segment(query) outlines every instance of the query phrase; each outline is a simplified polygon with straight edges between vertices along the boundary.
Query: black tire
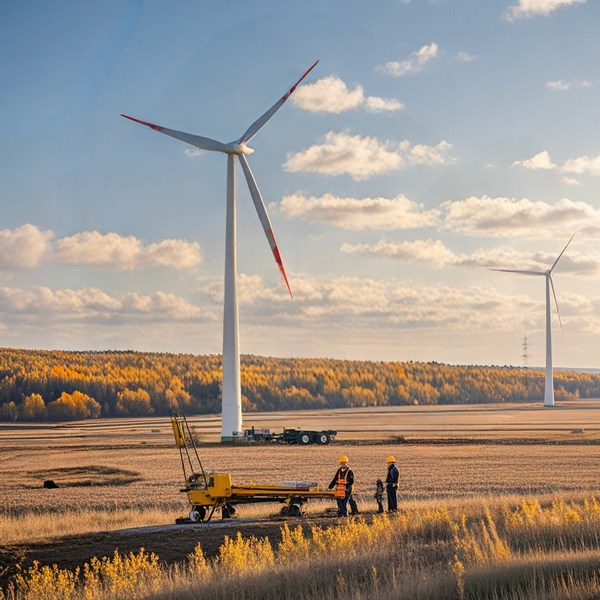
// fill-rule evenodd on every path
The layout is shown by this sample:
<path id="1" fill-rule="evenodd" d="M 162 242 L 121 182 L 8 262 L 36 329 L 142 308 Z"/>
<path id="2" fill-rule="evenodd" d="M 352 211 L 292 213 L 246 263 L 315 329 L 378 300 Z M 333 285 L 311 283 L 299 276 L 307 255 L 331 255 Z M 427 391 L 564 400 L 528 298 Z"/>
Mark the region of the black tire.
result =
<path id="1" fill-rule="evenodd" d="M 196 505 L 191 508 L 189 513 L 189 517 L 190 521 L 195 522 L 201 522 L 205 519 L 206 515 L 206 511 L 205 507 Z"/>
<path id="2" fill-rule="evenodd" d="M 300 505 L 294 504 L 290 504 L 288 511 L 289 516 L 294 517 L 301 517 L 302 515 L 302 509 Z"/>
<path id="3" fill-rule="evenodd" d="M 225 504 L 222 508 L 221 510 L 222 514 L 222 519 L 227 519 L 233 517 L 237 511 L 235 507 L 233 505 L 229 504 Z"/>
<path id="4" fill-rule="evenodd" d="M 308 445 L 312 443 L 312 437 L 309 433 L 305 432 L 300 432 L 298 435 L 298 443 L 301 445 Z"/>
<path id="5" fill-rule="evenodd" d="M 317 435 L 317 440 L 320 445 L 326 445 L 330 443 L 330 438 L 329 434 L 325 432 L 322 432 Z"/>

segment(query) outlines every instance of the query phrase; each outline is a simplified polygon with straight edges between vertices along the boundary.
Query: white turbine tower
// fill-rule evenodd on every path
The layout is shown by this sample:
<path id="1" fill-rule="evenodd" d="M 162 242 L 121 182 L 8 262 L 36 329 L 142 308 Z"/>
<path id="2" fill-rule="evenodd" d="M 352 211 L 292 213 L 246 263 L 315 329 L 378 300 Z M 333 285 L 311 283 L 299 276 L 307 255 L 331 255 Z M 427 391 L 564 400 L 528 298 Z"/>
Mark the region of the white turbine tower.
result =
<path id="1" fill-rule="evenodd" d="M 546 279 L 546 366 L 545 379 L 544 406 L 550 407 L 554 406 L 553 364 L 552 359 L 551 315 L 550 289 L 552 291 L 559 321 L 562 326 L 558 304 L 553 284 L 552 273 L 557 264 L 571 242 L 574 236 L 574 234 L 567 243 L 550 268 L 545 271 L 519 270 L 507 269 L 492 269 L 490 270 L 505 272 L 516 273 L 535 276 L 544 276 Z"/>
<path id="2" fill-rule="evenodd" d="M 235 175 L 235 157 L 239 159 L 256 210 L 266 235 L 273 254 L 291 297 L 292 294 L 265 205 L 246 157 L 255 151 L 246 145 L 259 131 L 285 102 L 300 83 L 317 64 L 318 59 L 281 98 L 249 127 L 239 139 L 229 143 L 225 143 L 212 139 L 170 129 L 125 115 L 120 115 L 203 150 L 221 152 L 227 154 L 226 223 L 226 247 L 224 289 L 222 396 L 222 441 L 232 440 L 242 428 L 241 386 L 240 381 L 239 324 L 237 287 L 237 221 Z"/>

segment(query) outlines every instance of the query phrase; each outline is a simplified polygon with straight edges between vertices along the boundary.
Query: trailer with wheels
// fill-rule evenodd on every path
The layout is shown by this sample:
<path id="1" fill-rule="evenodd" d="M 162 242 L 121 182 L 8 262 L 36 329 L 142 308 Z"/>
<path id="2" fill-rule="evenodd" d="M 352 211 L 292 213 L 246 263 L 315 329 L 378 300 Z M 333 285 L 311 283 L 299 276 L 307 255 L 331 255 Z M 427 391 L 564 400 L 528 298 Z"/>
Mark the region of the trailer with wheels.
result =
<path id="1" fill-rule="evenodd" d="M 335 491 L 321 488 L 316 481 L 286 481 L 281 485 L 233 485 L 230 473 L 214 472 L 205 472 L 197 448 L 185 417 L 181 416 L 171 417 L 176 446 L 179 448 L 185 485 L 180 491 L 186 493 L 190 506 L 188 519 L 178 519 L 177 522 L 194 523 L 209 521 L 218 510 L 224 520 L 235 515 L 237 505 L 244 504 L 268 502 L 277 502 L 283 504 L 281 515 L 297 517 L 302 516 L 302 508 L 310 499 L 321 498 L 335 499 Z"/>
<path id="2" fill-rule="evenodd" d="M 244 431 L 244 437 L 247 441 L 254 442 L 260 441 L 304 445 L 315 444 L 326 445 L 337 436 L 337 430 L 323 430 L 319 431 L 311 430 L 284 428 L 282 433 L 273 433 L 270 429 L 253 427 Z"/>

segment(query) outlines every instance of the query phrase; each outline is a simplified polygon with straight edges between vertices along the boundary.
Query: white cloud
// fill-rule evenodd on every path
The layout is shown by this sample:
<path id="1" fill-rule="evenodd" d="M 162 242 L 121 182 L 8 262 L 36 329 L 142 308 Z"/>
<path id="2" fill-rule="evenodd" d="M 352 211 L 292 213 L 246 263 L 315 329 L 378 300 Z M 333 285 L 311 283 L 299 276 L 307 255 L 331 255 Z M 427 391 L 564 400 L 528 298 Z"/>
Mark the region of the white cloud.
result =
<path id="1" fill-rule="evenodd" d="M 569 81 L 557 80 L 555 81 L 550 81 L 545 84 L 546 87 L 554 91 L 566 91 L 570 89 L 577 88 L 585 88 L 590 87 L 594 84 L 587 80 L 577 80 Z"/>
<path id="2" fill-rule="evenodd" d="M 420 144 L 416 145 L 409 149 L 407 148 L 409 160 L 409 163 L 413 165 L 429 165 L 442 166 L 453 163 L 453 159 L 449 159 L 446 155 L 452 147 L 452 144 L 445 141 L 442 141 L 435 146 L 429 146 Z"/>
<path id="3" fill-rule="evenodd" d="M 475 61 L 477 58 L 477 56 L 471 54 L 464 51 L 461 51 L 457 53 L 456 58 L 458 62 L 466 63 Z"/>
<path id="4" fill-rule="evenodd" d="M 368 197 L 359 199 L 344 197 L 338 197 L 331 194 L 325 194 L 319 197 L 312 196 L 308 197 L 297 193 L 283 197 L 280 204 L 277 208 L 286 218 L 328 223 L 341 228 L 355 230 L 374 229 L 378 230 L 397 229 L 413 229 L 423 227 L 431 227 L 437 224 L 439 211 L 434 210 L 428 211 L 421 205 L 401 195 L 391 199 L 379 197 L 372 198 Z"/>
<path id="5" fill-rule="evenodd" d="M 521 237 L 535 239 L 554 237 L 558 235 L 567 236 L 577 231 L 591 235 L 600 233 L 600 212 L 589 204 L 562 199 L 553 204 L 525 199 L 518 200 L 513 198 L 499 197 L 492 198 L 487 196 L 479 197 L 472 196 L 462 200 L 445 202 L 441 206 L 443 217 L 443 228 L 463 235 L 506 237 Z"/>
<path id="6" fill-rule="evenodd" d="M 177 239 L 168 239 L 160 242 L 151 244 L 145 248 L 142 254 L 142 263 L 152 266 L 165 266 L 180 270 L 192 269 L 198 266 L 202 261 L 200 246 L 198 242 L 189 242 L 185 240 Z"/>
<path id="7" fill-rule="evenodd" d="M 417 145 L 411 147 L 410 142 L 406 141 L 395 143 L 388 141 L 383 142 L 374 137 L 363 137 L 345 132 L 340 133 L 329 131 L 325 137 L 323 143 L 312 146 L 298 152 L 288 154 L 283 167 L 288 172 L 310 172 L 331 175 L 348 175 L 357 181 L 365 180 L 373 176 L 400 169 L 409 165 L 444 165 L 453 163 L 453 159 L 446 155 L 453 146 L 444 140 L 435 146 Z"/>
<path id="8" fill-rule="evenodd" d="M 146 246 L 137 238 L 133 236 L 122 236 L 113 232 L 103 234 L 96 231 L 87 231 L 57 240 L 55 247 L 56 258 L 60 261 L 70 264 L 104 267 L 112 267 L 125 270 L 129 270 L 143 266 L 166 266 L 178 269 L 190 269 L 196 267 L 201 261 L 200 245 L 196 242 L 188 242 L 184 240 L 169 239 Z"/>
<path id="9" fill-rule="evenodd" d="M 543 151 L 531 157 L 521 161 L 515 161 L 511 166 L 517 166 L 529 169 L 539 169 L 554 170 L 567 175 L 566 182 L 571 184 L 573 180 L 568 178 L 569 175 L 579 175 L 600 176 L 600 155 L 592 156 L 585 155 L 580 157 L 569 159 L 561 166 L 554 164 L 551 159 L 548 151 Z"/>
<path id="10" fill-rule="evenodd" d="M 194 158 L 200 156 L 204 154 L 204 151 L 198 148 L 185 148 L 183 152 L 186 157 L 190 158 Z"/>
<path id="11" fill-rule="evenodd" d="M 345 82 L 336 76 L 332 75 L 321 79 L 311 84 L 306 84 L 298 88 L 292 98 L 293 103 L 300 108 L 307 111 L 339 114 L 346 111 L 362 109 L 372 112 L 387 112 L 401 110 L 406 107 L 396 99 L 387 99 L 374 96 L 365 96 L 362 85 L 358 85 L 351 91 Z"/>
<path id="12" fill-rule="evenodd" d="M 504 16 L 506 20 L 513 21 L 518 18 L 536 16 L 547 16 L 559 8 L 570 6 L 576 4 L 584 4 L 587 0 L 519 0 L 517 4 L 509 7 Z"/>
<path id="13" fill-rule="evenodd" d="M 561 248 L 557 248 L 556 253 L 538 252 L 532 254 L 518 251 L 511 248 L 481 248 L 468 253 L 457 253 L 451 250 L 440 240 L 425 239 L 412 241 L 394 242 L 381 241 L 375 244 L 343 244 L 341 248 L 342 253 L 381 256 L 404 262 L 421 261 L 435 268 L 457 267 L 470 268 L 500 268 L 545 271 L 554 262 Z M 561 259 L 559 272 L 596 277 L 600 272 L 600 252 L 582 253 L 575 251 L 571 248 Z"/>
<path id="14" fill-rule="evenodd" d="M 594 156 L 587 156 L 585 155 L 577 158 L 567 160 L 561 169 L 564 173 L 584 175 L 600 176 L 600 155 Z"/>
<path id="15" fill-rule="evenodd" d="M 54 234 L 50 231 L 42 231 L 36 226 L 30 224 L 26 224 L 13 230 L 5 229 L 0 231 L 0 268 L 32 268 L 38 266 L 48 253 L 50 249 L 50 243 Z"/>
<path id="16" fill-rule="evenodd" d="M 393 99 L 383 98 L 375 96 L 368 96 L 365 100 L 364 106 L 367 112 L 377 113 L 386 112 L 392 112 L 405 109 L 405 105 L 397 100 Z"/>
<path id="17" fill-rule="evenodd" d="M 421 47 L 418 51 L 412 52 L 408 58 L 400 61 L 391 61 L 382 66 L 377 67 L 377 71 L 397 77 L 401 77 L 407 75 L 417 73 L 422 71 L 428 63 L 438 57 L 438 48 L 437 43 L 432 43 Z"/>
<path id="18" fill-rule="evenodd" d="M 580 181 L 573 177 L 565 176 L 563 176 L 560 181 L 567 185 L 574 186 L 580 186 L 582 185 Z"/>
<path id="19" fill-rule="evenodd" d="M 341 251 L 346 254 L 366 254 L 389 257 L 403 261 L 423 261 L 439 268 L 457 263 L 457 255 L 451 251 L 439 240 L 426 239 L 413 241 L 393 242 L 381 241 L 376 244 L 342 244 Z"/>
<path id="20" fill-rule="evenodd" d="M 535 155 L 522 161 L 515 161 L 511 166 L 519 166 L 528 169 L 544 169 L 549 170 L 556 169 L 556 165 L 552 161 L 548 152 L 546 151 L 542 151 Z"/>
<path id="21" fill-rule="evenodd" d="M 133 269 L 139 260 L 143 247 L 141 241 L 133 236 L 124 237 L 116 233 L 103 234 L 96 231 L 87 231 L 63 238 L 56 242 L 55 252 L 58 260 L 64 263 L 94 266 L 111 266 L 123 269 Z"/>
<path id="22" fill-rule="evenodd" d="M 149 295 L 130 293 L 119 296 L 112 296 L 96 288 L 71 289 L 53 290 L 47 287 L 37 287 L 26 289 L 2 287 L 0 291 L 0 314 L 14 318 L 19 316 L 34 320 L 38 317 L 40 326 L 44 321 L 69 320 L 101 320 L 105 321 L 130 320 L 164 321 L 166 319 L 187 320 L 200 316 L 199 309 L 184 299 L 159 291 Z"/>

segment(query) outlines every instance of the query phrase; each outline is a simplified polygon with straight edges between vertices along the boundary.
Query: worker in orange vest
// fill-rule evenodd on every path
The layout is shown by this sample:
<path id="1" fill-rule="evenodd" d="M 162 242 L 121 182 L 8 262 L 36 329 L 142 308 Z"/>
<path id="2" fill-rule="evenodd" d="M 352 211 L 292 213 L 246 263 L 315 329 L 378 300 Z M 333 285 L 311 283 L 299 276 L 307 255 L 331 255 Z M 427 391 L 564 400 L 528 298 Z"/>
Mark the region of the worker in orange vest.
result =
<path id="1" fill-rule="evenodd" d="M 351 497 L 354 481 L 354 472 L 348 467 L 348 457 L 344 455 L 339 458 L 340 465 L 332 481 L 329 486 L 329 489 L 335 489 L 335 496 L 338 507 L 338 517 L 348 517 L 347 504 Z"/>
<path id="2" fill-rule="evenodd" d="M 396 459 L 391 455 L 387 457 L 386 461 L 388 468 L 386 480 L 385 479 L 388 504 L 388 512 L 397 512 L 397 493 L 399 477 L 399 472 L 396 466 Z"/>

